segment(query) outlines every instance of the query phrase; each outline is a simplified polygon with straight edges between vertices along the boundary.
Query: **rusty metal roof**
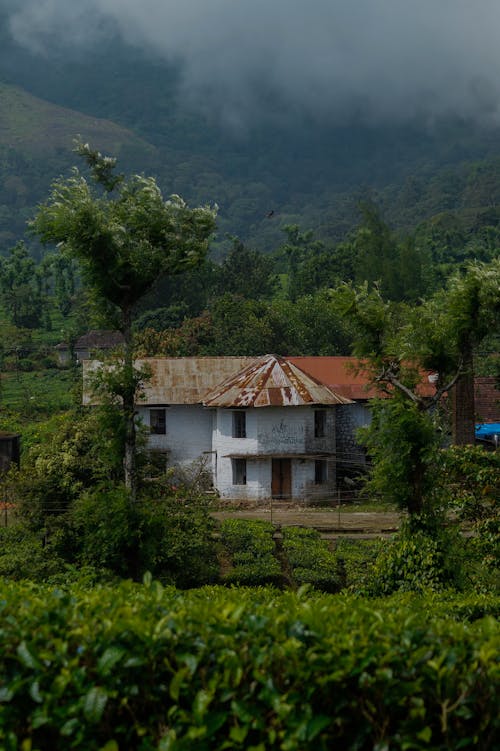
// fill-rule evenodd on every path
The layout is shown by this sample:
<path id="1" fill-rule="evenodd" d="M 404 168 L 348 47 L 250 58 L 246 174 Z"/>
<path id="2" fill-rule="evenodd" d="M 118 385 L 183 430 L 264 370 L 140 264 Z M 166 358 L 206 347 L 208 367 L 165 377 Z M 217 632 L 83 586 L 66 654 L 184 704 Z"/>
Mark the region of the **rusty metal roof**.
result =
<path id="1" fill-rule="evenodd" d="M 257 359 L 250 357 L 166 357 L 164 358 L 145 358 L 136 360 L 135 365 L 139 368 L 145 367 L 150 373 L 143 390 L 143 395 L 139 402 L 139 406 L 168 405 L 180 404 L 185 405 L 202 403 L 204 396 L 229 376 L 233 375 Z M 91 396 L 86 386 L 93 372 L 103 365 L 95 360 L 83 360 L 84 404 L 97 403 L 99 400 Z"/>
<path id="2" fill-rule="evenodd" d="M 275 355 L 265 355 L 216 386 L 202 401 L 206 407 L 255 407 L 278 406 L 328 405 L 348 404 L 350 400 L 336 393 L 314 377 L 308 374 L 286 359 Z"/>
<path id="3" fill-rule="evenodd" d="M 150 369 L 151 377 L 146 384 L 144 391 L 145 398 L 141 400 L 141 404 L 198 404 L 202 402 L 207 394 L 228 377 L 237 373 L 256 359 L 249 357 L 186 357 L 184 358 L 145 358 L 136 362 L 139 367 L 145 365 Z"/>

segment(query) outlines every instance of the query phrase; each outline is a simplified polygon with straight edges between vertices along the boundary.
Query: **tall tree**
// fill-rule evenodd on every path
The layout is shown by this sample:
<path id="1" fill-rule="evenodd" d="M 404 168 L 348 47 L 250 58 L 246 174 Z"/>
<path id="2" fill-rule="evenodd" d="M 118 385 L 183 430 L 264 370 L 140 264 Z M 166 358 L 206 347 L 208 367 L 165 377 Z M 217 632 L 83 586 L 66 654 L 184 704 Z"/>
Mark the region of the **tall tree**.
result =
<path id="1" fill-rule="evenodd" d="M 474 361 L 475 353 L 485 339 L 494 332 L 499 330 L 500 318 L 500 257 L 488 263 L 471 263 L 466 266 L 465 272 L 457 272 L 448 279 L 445 289 L 437 293 L 414 313 L 413 330 L 415 334 L 413 342 L 423 366 L 439 373 L 441 380 L 457 374 L 456 383 L 451 393 L 452 401 L 452 439 L 454 444 L 460 445 L 473 444 L 475 440 L 474 383 L 475 366 Z"/>
<path id="2" fill-rule="evenodd" d="M 0 298 L 7 314 L 16 327 L 36 328 L 39 324 L 43 313 L 43 297 L 41 289 L 41 271 L 37 266 L 23 242 L 19 242 L 9 251 L 9 255 L 0 259 Z"/>
<path id="3" fill-rule="evenodd" d="M 128 178 L 115 173 L 116 160 L 102 155 L 85 144 L 79 143 L 76 150 L 90 168 L 95 187 L 75 168 L 70 178 L 55 180 L 48 201 L 41 205 L 31 224 L 32 229 L 44 243 L 56 243 L 61 253 L 77 260 L 83 279 L 93 294 L 95 301 L 105 313 L 109 325 L 117 328 L 123 333 L 125 342 L 121 377 L 113 379 L 114 394 L 121 398 L 125 426 L 124 471 L 125 484 L 134 498 L 136 491 L 136 461 L 135 398 L 141 374 L 136 371 L 133 361 L 132 320 L 137 304 L 162 275 L 175 274 L 186 268 L 201 263 L 207 252 L 209 238 L 215 227 L 215 209 L 207 207 L 191 208 L 176 194 L 165 201 L 154 178 L 135 175 Z"/>
<path id="4" fill-rule="evenodd" d="M 276 278 L 274 274 L 274 260 L 260 252 L 247 247 L 238 237 L 233 237 L 231 248 L 223 260 L 219 269 L 217 285 L 221 294 L 228 293 L 249 299 L 271 298 L 276 286 Z"/>
<path id="5" fill-rule="evenodd" d="M 444 394 L 455 389 L 468 431 L 454 437 L 457 443 L 474 443 L 473 351 L 500 318 L 500 259 L 487 264 L 472 264 L 465 273 L 451 279 L 447 288 L 413 309 L 408 306 L 385 301 L 376 287 L 345 288 L 346 310 L 356 329 L 354 353 L 362 358 L 371 375 L 372 382 L 390 393 L 393 398 L 381 401 L 375 408 L 375 418 L 366 436 L 366 443 L 374 458 L 374 480 L 377 488 L 397 500 L 415 516 L 425 511 L 425 500 L 432 485 L 429 481 L 435 468 L 436 452 L 437 409 Z M 434 387 L 422 382 L 426 375 L 421 371 L 433 371 Z M 466 396 L 457 388 L 462 381 L 466 383 Z"/>

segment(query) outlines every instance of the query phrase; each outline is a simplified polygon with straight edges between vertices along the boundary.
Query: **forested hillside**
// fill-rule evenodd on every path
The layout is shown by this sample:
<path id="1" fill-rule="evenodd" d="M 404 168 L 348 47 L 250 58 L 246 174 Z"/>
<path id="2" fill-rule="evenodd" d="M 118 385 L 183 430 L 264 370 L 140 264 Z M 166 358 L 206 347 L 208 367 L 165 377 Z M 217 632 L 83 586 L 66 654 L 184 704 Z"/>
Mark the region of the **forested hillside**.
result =
<path id="1" fill-rule="evenodd" d="M 329 242 L 339 242 L 358 224 L 358 201 L 370 199 L 380 206 L 390 225 L 408 233 L 422 222 L 434 239 L 460 235 L 459 242 L 496 225 L 500 186 L 498 128 L 484 128 L 452 118 L 431 125 L 368 125 L 354 121 L 336 125 L 296 113 L 292 119 L 278 114 L 232 127 L 217 121 L 212 114 L 189 105 L 179 96 L 179 71 L 176 64 L 155 59 L 118 40 L 88 53 L 37 55 L 16 44 L 4 25 L 0 34 L 0 72 L 2 108 L 0 118 L 1 250 L 21 238 L 25 220 L 46 193 L 50 180 L 75 163 L 70 141 L 76 134 L 121 157 L 125 168 L 155 174 L 165 194 L 178 193 L 193 204 L 216 203 L 220 206 L 215 252 L 221 254 L 229 248 L 225 233 L 239 236 L 242 241 L 264 251 L 275 251 L 282 239 L 281 226 L 295 223 Z"/>

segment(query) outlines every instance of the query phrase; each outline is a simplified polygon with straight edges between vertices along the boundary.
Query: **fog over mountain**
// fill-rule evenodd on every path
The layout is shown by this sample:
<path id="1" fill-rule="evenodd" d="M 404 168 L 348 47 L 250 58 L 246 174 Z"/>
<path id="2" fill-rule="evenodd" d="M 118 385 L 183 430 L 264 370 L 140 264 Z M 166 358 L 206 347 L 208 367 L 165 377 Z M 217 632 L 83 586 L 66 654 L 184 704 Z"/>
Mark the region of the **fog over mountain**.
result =
<path id="1" fill-rule="evenodd" d="M 412 0 L 277 0 L 106 0 L 3 0 L 0 5 L 8 15 L 9 31 L 16 41 L 40 55 L 52 55 L 55 51 L 90 50 L 116 35 L 155 58 L 181 63 L 181 90 L 185 101 L 233 126 L 258 120 L 261 115 L 291 112 L 342 125 L 352 121 L 372 123 L 419 121 L 428 124 L 443 117 L 456 116 L 484 124 L 500 122 L 500 47 L 498 40 L 500 5 L 497 0 Z"/>

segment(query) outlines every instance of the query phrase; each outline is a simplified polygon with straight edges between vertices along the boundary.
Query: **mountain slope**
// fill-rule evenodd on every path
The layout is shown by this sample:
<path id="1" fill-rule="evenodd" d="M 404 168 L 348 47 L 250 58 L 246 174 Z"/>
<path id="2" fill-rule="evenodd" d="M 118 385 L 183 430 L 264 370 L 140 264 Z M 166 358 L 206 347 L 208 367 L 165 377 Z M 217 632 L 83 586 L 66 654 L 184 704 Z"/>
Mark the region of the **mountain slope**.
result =
<path id="1" fill-rule="evenodd" d="M 73 141 L 77 134 L 97 148 L 120 157 L 125 167 L 136 170 L 146 170 L 158 161 L 156 149 L 127 129 L 107 120 L 93 118 L 70 109 L 54 105 L 30 94 L 17 87 L 0 83 L 0 250 L 4 250 L 21 238 L 24 233 L 26 219 L 33 213 L 34 207 L 47 193 L 51 182 L 58 174 L 65 173 L 77 161 L 73 152 Z"/>

